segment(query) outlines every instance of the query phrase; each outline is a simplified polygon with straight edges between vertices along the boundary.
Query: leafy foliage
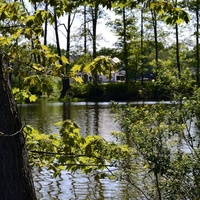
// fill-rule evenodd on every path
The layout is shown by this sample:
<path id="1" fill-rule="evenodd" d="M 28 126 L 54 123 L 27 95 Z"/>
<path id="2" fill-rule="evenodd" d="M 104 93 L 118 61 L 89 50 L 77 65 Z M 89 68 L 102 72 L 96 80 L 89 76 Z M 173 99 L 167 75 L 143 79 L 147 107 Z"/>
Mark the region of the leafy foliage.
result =
<path id="1" fill-rule="evenodd" d="M 157 76 L 156 86 L 162 91 L 164 87 L 174 91 L 175 102 L 169 105 L 161 104 L 139 107 L 128 107 L 118 111 L 118 119 L 124 132 L 113 134 L 120 140 L 120 144 L 109 142 L 98 136 L 92 136 L 82 137 L 76 124 L 66 120 L 61 125 L 60 133 L 51 135 L 41 134 L 28 125 L 25 129 L 27 146 L 30 153 L 30 161 L 32 165 L 41 167 L 46 166 L 58 175 L 61 170 L 68 170 L 75 171 L 80 169 L 85 173 L 95 172 L 96 179 L 108 176 L 117 180 L 125 180 L 135 188 L 139 197 L 149 199 L 199 199 L 200 168 L 199 117 L 200 111 L 199 102 L 200 90 L 195 90 L 192 76 L 187 68 L 182 71 L 181 78 L 177 80 L 177 71 L 172 68 L 168 68 L 171 63 L 162 62 L 156 70 Z M 47 76 L 65 77 L 69 75 L 76 76 L 77 71 L 91 72 L 94 77 L 99 73 L 110 75 L 111 70 L 115 68 L 109 57 L 104 56 L 95 58 L 90 64 L 82 66 L 75 65 L 72 69 L 72 74 L 66 74 L 64 70 L 69 63 L 65 56 L 59 56 L 40 42 L 43 32 L 43 24 L 47 19 L 53 24 L 54 18 L 50 12 L 40 9 L 29 15 L 20 2 L 15 1 L 10 3 L 2 2 L 0 6 L 1 30 L 0 45 L 4 63 L 4 72 L 20 79 L 19 88 L 12 89 L 18 101 L 36 101 L 38 91 L 46 92 L 48 96 L 53 91 Z M 103 5 L 109 8 L 118 7 L 122 8 L 126 6 L 133 8 L 142 3 L 146 9 L 152 9 L 157 13 L 165 18 L 165 23 L 172 24 L 189 21 L 189 16 L 184 10 L 167 1 L 147 1 L 115 0 L 111 1 L 103 0 L 87 0 L 88 5 Z M 44 2 L 51 5 L 59 18 L 77 4 L 83 5 L 84 1 L 57 1 L 49 0 Z M 190 95 L 184 97 L 178 92 L 192 89 Z M 31 0 L 32 4 L 43 2 Z M 22 90 L 21 80 L 25 86 Z M 134 61 L 140 59 L 139 55 Z M 31 90 L 36 92 L 32 95 Z"/>
<path id="2" fill-rule="evenodd" d="M 75 78 L 77 73 L 81 73 L 86 74 L 91 73 L 92 76 L 94 81 L 95 82 L 97 78 L 97 74 L 100 75 L 100 74 L 107 75 L 111 80 L 111 72 L 114 70 L 116 70 L 117 66 L 114 62 L 111 57 L 105 56 L 98 56 L 90 63 L 86 65 L 85 64 L 81 65 L 74 65 L 71 70 L 71 73 Z"/>
<path id="3" fill-rule="evenodd" d="M 28 15 L 25 9 L 21 3 L 17 2 L 12 3 L 4 3 L 0 5 L 1 26 L 0 28 L 2 32 L 0 39 L 1 51 L 3 55 L 5 70 L 8 73 L 12 73 L 12 79 L 14 83 L 18 83 L 14 86 L 21 88 L 19 91 L 15 90 L 16 98 L 21 101 L 29 96 L 32 98 L 28 99 L 32 101 L 36 100 L 36 97 L 30 95 L 37 95 L 44 92 L 49 96 L 52 92 L 52 85 L 48 80 L 47 76 L 52 76 L 63 77 L 63 69 L 68 62 L 67 58 L 63 54 L 60 58 L 56 53 L 51 52 L 51 50 L 46 46 L 42 44 L 39 38 L 43 33 L 43 23 L 48 19 L 52 17 L 48 11 L 42 10 L 36 10 L 35 13 Z M 60 60 L 62 61 L 62 65 L 60 64 Z M 33 91 L 38 90 L 34 93 Z"/>
<path id="4" fill-rule="evenodd" d="M 129 106 L 125 109 L 119 111 L 119 119 L 124 132 L 113 133 L 123 145 L 107 142 L 102 138 L 98 136 L 88 136 L 84 138 L 80 135 L 77 125 L 69 121 L 63 122 L 61 127 L 60 134 L 48 135 L 39 133 L 28 125 L 25 129 L 27 136 L 27 145 L 30 152 L 30 156 L 32 165 L 43 166 L 47 166 L 51 169 L 58 175 L 60 171 L 65 169 L 73 171 L 81 170 L 85 173 L 93 173 L 97 179 L 107 176 L 111 178 L 125 180 L 135 188 L 137 194 L 142 198 L 151 199 L 155 199 L 159 189 L 163 199 L 190 198 L 195 199 L 199 199 L 199 158 L 199 133 L 198 128 L 199 124 L 197 118 L 193 118 L 199 113 L 199 90 L 192 98 L 186 99 L 180 104 L 175 103 L 168 105 L 162 103 L 148 106 L 133 107 Z M 151 189 L 155 187 L 155 191 Z M 194 128 L 197 128 L 194 133 Z"/>
<path id="5" fill-rule="evenodd" d="M 58 124 L 61 124 L 60 134 L 46 135 L 48 134 L 41 134 L 36 130 L 29 126 L 27 126 L 24 130 L 27 135 L 27 147 L 30 153 L 30 161 L 32 166 L 38 166 L 40 167 L 45 166 L 55 171 L 55 176 L 59 174 L 61 170 L 67 169 L 72 171 L 81 170 L 86 173 L 94 172 L 98 170 L 107 168 L 108 171 L 111 172 L 109 168 L 119 166 L 119 163 L 125 163 L 127 159 L 130 155 L 131 151 L 126 145 L 117 145 L 112 142 L 107 142 L 102 138 L 98 136 L 88 136 L 84 138 L 80 134 L 79 129 L 76 124 L 68 120 Z M 97 178 L 101 173 L 107 175 L 102 171 L 96 174 Z M 108 177 L 112 174 L 107 174 Z"/>
<path id="6" fill-rule="evenodd" d="M 21 102 L 26 102 L 28 98 L 29 103 L 30 102 L 35 102 L 37 100 L 37 96 L 33 94 L 32 95 L 29 91 L 25 90 L 21 90 L 21 92 L 19 88 L 13 88 L 13 95 L 15 96 L 15 100 L 18 102 L 23 103 Z"/>
<path id="7" fill-rule="evenodd" d="M 199 183 L 197 183 L 197 177 L 200 172 L 199 167 L 199 129 L 197 121 L 198 121 L 199 105 L 199 89 L 193 97 L 183 98 L 181 102 L 179 101 L 167 105 L 163 103 L 159 103 L 154 105 L 147 105 L 136 107 L 129 106 L 125 109 L 119 111 L 118 119 L 125 133 L 116 133 L 116 137 L 121 138 L 121 142 L 128 143 L 134 152 L 138 152 L 134 155 L 135 162 L 141 169 L 138 173 L 139 178 L 135 179 L 134 167 L 129 174 L 124 173 L 129 176 L 130 183 L 139 187 L 138 190 L 145 192 L 140 195 L 144 195 L 150 199 L 188 199 L 199 199 Z M 156 190 L 151 190 L 152 186 Z"/>
<path id="8" fill-rule="evenodd" d="M 126 181 L 134 189 L 132 194 L 138 198 L 151 199 L 199 199 L 200 151 L 199 133 L 200 91 L 198 88 L 191 97 L 178 97 L 177 101 L 166 104 L 163 102 L 151 105 L 128 106 L 124 108 L 119 107 L 117 103 L 113 103 L 113 109 L 117 114 L 116 119 L 120 124 L 122 131 L 113 133 L 118 142 L 108 142 L 98 136 L 93 136 L 81 137 L 78 126 L 69 120 L 59 123 L 61 126 L 60 133 L 52 135 L 40 134 L 35 130 L 28 126 L 24 129 L 27 134 L 27 144 L 30 152 L 31 164 L 41 166 L 47 166 L 55 172 L 55 176 L 59 174 L 61 170 L 70 170 L 74 172 L 80 170 L 85 173 L 92 173 L 96 179 L 107 177 L 113 179 Z"/>

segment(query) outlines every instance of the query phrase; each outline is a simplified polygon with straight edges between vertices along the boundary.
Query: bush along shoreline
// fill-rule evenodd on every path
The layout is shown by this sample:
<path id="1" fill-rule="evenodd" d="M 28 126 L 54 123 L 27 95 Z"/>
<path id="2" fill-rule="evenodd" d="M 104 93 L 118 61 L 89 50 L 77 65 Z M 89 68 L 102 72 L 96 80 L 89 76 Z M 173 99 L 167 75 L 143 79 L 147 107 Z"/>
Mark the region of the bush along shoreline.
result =
<path id="1" fill-rule="evenodd" d="M 126 101 L 155 100 L 157 101 L 162 100 L 171 100 L 173 97 L 170 89 L 161 87 L 157 85 L 152 82 L 147 82 L 143 83 L 139 82 L 131 82 L 127 83 L 121 82 L 119 83 L 112 83 L 100 84 L 96 85 L 91 83 L 83 84 L 72 84 L 65 98 L 69 98 L 69 96 L 72 100 L 79 99 L 86 101 L 112 101 L 110 100 L 117 101 Z"/>

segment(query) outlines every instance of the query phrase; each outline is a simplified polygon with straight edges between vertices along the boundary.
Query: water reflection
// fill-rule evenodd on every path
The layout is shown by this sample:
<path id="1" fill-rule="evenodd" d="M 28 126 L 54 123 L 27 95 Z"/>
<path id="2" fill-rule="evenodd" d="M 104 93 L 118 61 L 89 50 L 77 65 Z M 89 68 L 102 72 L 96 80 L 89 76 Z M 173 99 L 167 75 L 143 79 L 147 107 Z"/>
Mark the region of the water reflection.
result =
<path id="1" fill-rule="evenodd" d="M 54 103 L 46 102 L 36 104 L 27 104 L 19 105 L 19 111 L 21 115 L 23 123 L 31 124 L 35 128 L 39 130 L 43 133 L 54 133 L 59 131 L 59 127 L 55 126 L 56 123 L 63 120 L 70 119 L 76 123 L 80 128 L 81 134 L 85 136 L 90 134 L 93 135 L 98 134 L 109 140 L 114 140 L 109 133 L 114 130 L 120 130 L 117 124 L 112 113 L 110 113 L 110 104 L 108 103 L 79 102 L 67 102 L 63 103 L 59 102 Z"/>
<path id="2" fill-rule="evenodd" d="M 114 130 L 119 130 L 118 124 L 116 123 L 112 113 L 110 111 L 110 103 L 77 102 L 79 103 L 69 102 L 62 103 L 58 102 L 54 103 L 48 102 L 44 102 L 36 104 L 29 104 L 19 105 L 19 111 L 22 117 L 23 123 L 29 124 L 43 133 L 56 133 L 59 131 L 59 127 L 55 126 L 55 123 L 66 119 L 70 119 L 76 123 L 80 128 L 81 134 L 85 136 L 91 134 L 98 134 L 110 141 L 114 139 L 111 135 L 110 132 Z M 33 176 L 38 199 L 43 200 L 56 199 L 60 200 L 69 199 L 97 199 L 101 200 L 108 199 L 122 199 L 127 188 L 126 184 L 119 182 L 113 182 L 107 179 L 105 179 L 98 181 L 94 180 L 93 177 L 79 173 L 72 174 L 66 171 L 63 171 L 60 177 L 53 178 L 52 173 L 43 168 L 42 170 L 34 169 Z"/>
<path id="3" fill-rule="evenodd" d="M 62 172 L 60 177 L 53 178 L 51 173 L 45 169 L 39 172 L 36 168 L 34 171 L 35 186 L 37 191 L 37 195 L 38 199 L 43 200 L 55 199 L 64 200 L 80 199 L 81 200 L 93 200 L 118 199 L 126 199 L 127 193 L 124 196 L 124 190 L 125 192 L 128 186 L 124 183 L 115 181 L 111 181 L 107 179 L 103 179 L 96 182 L 91 176 L 80 174 L 82 173 L 71 174 L 68 172 Z M 132 198 L 127 198 L 128 200 Z"/>

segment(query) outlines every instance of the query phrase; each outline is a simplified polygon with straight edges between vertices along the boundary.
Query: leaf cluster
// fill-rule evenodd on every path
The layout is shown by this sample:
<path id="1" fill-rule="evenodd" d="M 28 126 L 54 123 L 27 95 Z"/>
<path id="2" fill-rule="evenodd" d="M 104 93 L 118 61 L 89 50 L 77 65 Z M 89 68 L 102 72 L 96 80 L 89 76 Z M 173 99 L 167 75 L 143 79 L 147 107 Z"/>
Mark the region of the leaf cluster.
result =
<path id="1" fill-rule="evenodd" d="M 79 128 L 76 124 L 68 120 L 65 121 L 58 124 L 61 125 L 60 133 L 51 135 L 45 134 L 41 134 L 36 130 L 29 126 L 26 126 L 25 131 L 27 135 L 27 147 L 30 153 L 30 161 L 32 166 L 37 166 L 41 167 L 45 166 L 54 171 L 57 176 L 61 170 L 69 170 L 74 172 L 78 170 L 82 170 L 82 172 L 87 173 L 95 172 L 98 170 L 108 169 L 109 173 L 105 173 L 102 171 L 96 174 L 97 177 L 108 176 L 112 175 L 110 168 L 115 167 L 121 167 L 120 162 L 125 164 L 125 160 L 129 157 L 131 152 L 127 146 L 128 145 L 117 145 L 111 142 L 107 142 L 102 138 L 98 136 L 91 136 L 83 137 L 80 135 Z M 101 173 L 105 175 L 100 176 Z"/>
<path id="2" fill-rule="evenodd" d="M 135 106 L 128 106 L 125 108 L 119 110 L 117 119 L 120 123 L 124 133 L 114 133 L 122 142 L 128 144 L 136 153 L 134 156 L 133 161 L 141 171 L 137 171 L 140 180 L 135 179 L 135 165 L 127 175 L 129 175 L 129 182 L 135 186 L 139 186 L 139 188 L 135 187 L 139 191 L 142 196 L 146 196 L 150 199 L 155 199 L 159 197 L 157 195 L 159 192 L 162 199 L 183 199 L 187 198 L 192 199 L 199 199 L 199 184 L 197 182 L 200 171 L 199 160 L 199 126 L 198 128 L 199 120 L 199 91 L 198 89 L 192 97 L 181 97 L 182 101 L 172 102 L 168 105 L 162 102 L 153 105 Z M 152 186 L 156 192 L 151 191 Z"/>
<path id="3" fill-rule="evenodd" d="M 88 64 L 78 65 L 74 65 L 71 69 L 71 73 L 74 78 L 77 73 L 90 74 L 92 75 L 94 79 L 97 74 L 99 75 L 102 74 L 108 76 L 110 80 L 111 78 L 111 72 L 117 69 L 117 64 L 113 61 L 111 57 L 107 56 L 99 56 L 94 59 L 93 60 L 93 61 Z"/>
<path id="4" fill-rule="evenodd" d="M 98 136 L 91 136 L 82 137 L 76 124 L 68 120 L 58 124 L 61 125 L 60 133 L 51 135 L 46 134 L 42 134 L 28 126 L 24 129 L 27 135 L 27 145 L 30 153 L 30 157 L 32 165 L 45 166 L 54 171 L 55 175 L 59 175 L 62 170 L 69 170 L 75 172 L 79 170 L 85 173 L 92 173 L 96 179 L 107 177 L 117 180 L 123 180 L 128 182 L 134 189 L 139 197 L 147 199 L 156 199 L 159 190 L 163 199 L 174 199 L 178 198 L 183 199 L 199 199 L 200 152 L 199 149 L 200 145 L 199 138 L 199 118 L 200 106 L 199 102 L 200 96 L 200 91 L 196 90 L 194 94 L 190 97 L 185 97 L 178 101 L 167 104 L 163 102 L 151 105 L 129 106 L 121 108 L 115 103 L 115 112 L 117 112 L 117 119 L 123 131 L 113 133 L 117 138 L 119 143 L 109 142 Z"/>

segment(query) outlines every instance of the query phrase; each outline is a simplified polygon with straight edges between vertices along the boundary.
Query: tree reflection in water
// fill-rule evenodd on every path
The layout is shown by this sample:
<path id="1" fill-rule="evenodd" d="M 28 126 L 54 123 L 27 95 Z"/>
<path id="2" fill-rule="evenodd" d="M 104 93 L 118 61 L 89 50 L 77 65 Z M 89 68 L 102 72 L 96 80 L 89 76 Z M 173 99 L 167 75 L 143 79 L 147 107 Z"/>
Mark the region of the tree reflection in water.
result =
<path id="1" fill-rule="evenodd" d="M 108 140 L 112 140 L 115 139 L 111 136 L 110 132 L 114 130 L 119 130 L 117 125 L 110 111 L 110 103 L 77 102 L 64 102 L 66 103 L 56 102 L 52 103 L 47 102 L 20 105 L 19 108 L 22 119 L 26 119 L 26 123 L 31 125 L 43 133 L 47 133 L 49 134 L 58 132 L 59 128 L 54 124 L 65 119 L 70 119 L 76 123 L 80 128 L 81 134 L 85 136 L 91 134 L 93 135 L 98 134 Z M 127 188 L 126 184 L 119 182 L 115 182 L 105 179 L 98 181 L 94 180 L 92 176 L 86 175 L 79 173 L 72 174 L 66 171 L 62 172 L 61 176 L 54 178 L 52 173 L 44 168 L 42 170 L 34 169 L 33 173 L 38 199 L 42 200 L 53 199 L 63 200 L 66 199 L 97 199 L 101 200 L 108 199 L 124 199 L 122 197 Z"/>

